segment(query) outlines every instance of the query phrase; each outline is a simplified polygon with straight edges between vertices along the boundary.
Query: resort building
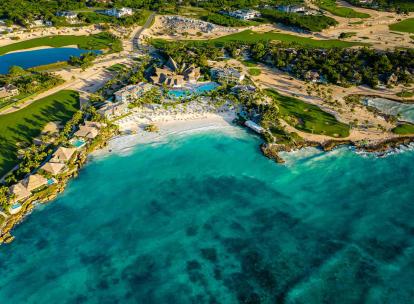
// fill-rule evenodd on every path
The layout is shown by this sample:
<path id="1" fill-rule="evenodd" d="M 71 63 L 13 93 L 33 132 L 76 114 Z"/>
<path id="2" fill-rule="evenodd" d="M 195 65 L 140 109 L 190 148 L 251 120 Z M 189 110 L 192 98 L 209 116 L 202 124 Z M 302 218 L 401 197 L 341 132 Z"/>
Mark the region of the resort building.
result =
<path id="1" fill-rule="evenodd" d="M 110 102 L 106 102 L 104 106 L 100 108 L 97 112 L 101 115 L 109 119 L 129 113 L 128 112 L 128 104 L 126 103 L 120 102 L 114 103 Z"/>
<path id="2" fill-rule="evenodd" d="M 231 11 L 233 12 L 228 12 L 228 15 L 235 18 L 245 20 L 249 20 L 260 17 L 261 16 L 260 12 L 255 10 L 249 9 L 239 9 L 241 10 Z"/>
<path id="3" fill-rule="evenodd" d="M 57 163 L 49 161 L 40 168 L 41 169 L 55 176 L 56 175 L 57 175 L 64 172 L 66 168 L 65 164 L 61 163 Z"/>
<path id="4" fill-rule="evenodd" d="M 250 120 L 248 120 L 244 122 L 245 126 L 249 128 L 257 133 L 261 134 L 262 132 L 263 134 L 264 129 L 260 126 L 254 122 Z"/>
<path id="5" fill-rule="evenodd" d="M 89 139 L 93 139 L 96 138 L 99 134 L 99 129 L 95 128 L 96 127 L 84 126 L 80 126 L 79 129 L 74 135 L 77 137 Z"/>
<path id="6" fill-rule="evenodd" d="M 42 187 L 47 185 L 48 183 L 47 179 L 39 174 L 33 174 L 35 175 L 31 175 L 26 178 L 21 182 L 24 187 L 29 191 L 34 191 Z"/>
<path id="7" fill-rule="evenodd" d="M 305 8 L 307 7 L 296 5 L 281 5 L 277 7 L 278 10 L 282 12 L 289 13 L 305 13 L 307 9 Z"/>
<path id="8" fill-rule="evenodd" d="M 122 7 L 124 8 L 116 9 L 118 8 L 113 8 L 105 10 L 105 14 L 109 16 L 113 16 L 114 17 L 119 18 L 127 16 L 129 16 L 133 15 L 133 10 L 130 8 Z"/>
<path id="9" fill-rule="evenodd" d="M 245 74 L 241 72 L 234 68 L 212 68 L 210 71 L 211 77 L 221 82 L 240 82 L 244 80 L 245 76 Z"/>
<path id="10" fill-rule="evenodd" d="M 97 128 L 98 129 L 102 129 L 100 128 L 107 126 L 105 125 L 107 124 L 93 121 L 85 121 L 84 124 L 84 126 Z"/>
<path id="11" fill-rule="evenodd" d="M 56 13 L 56 16 L 60 17 L 64 17 L 65 18 L 67 22 L 71 23 L 75 23 L 77 20 L 77 14 L 73 12 L 67 11 L 64 11 Z"/>
<path id="12" fill-rule="evenodd" d="M 31 192 L 21 183 L 23 182 L 20 182 L 14 185 L 9 188 L 9 192 L 11 196 L 11 202 L 14 203 L 25 200 L 31 196 Z"/>
<path id="13" fill-rule="evenodd" d="M 114 93 L 115 97 L 115 101 L 125 103 L 127 102 L 131 102 L 142 96 L 142 94 L 148 91 L 153 87 L 152 85 L 147 83 L 142 82 L 136 85 L 129 85 Z"/>
<path id="14" fill-rule="evenodd" d="M 7 98 L 18 95 L 19 93 L 19 91 L 17 87 L 13 85 L 10 84 L 2 87 L 0 87 L 0 98 Z"/>
<path id="15" fill-rule="evenodd" d="M 71 148 L 59 147 L 53 155 L 51 160 L 52 162 L 65 163 L 69 162 L 76 151 L 76 149 L 75 148 Z"/>
<path id="16" fill-rule="evenodd" d="M 165 64 L 163 68 L 156 68 L 155 76 L 150 77 L 155 84 L 162 85 L 164 84 L 170 87 L 183 87 L 186 83 L 195 84 L 201 76 L 200 68 L 197 68 L 192 65 L 187 67 L 185 63 L 181 67 L 170 57 L 166 64 Z"/>

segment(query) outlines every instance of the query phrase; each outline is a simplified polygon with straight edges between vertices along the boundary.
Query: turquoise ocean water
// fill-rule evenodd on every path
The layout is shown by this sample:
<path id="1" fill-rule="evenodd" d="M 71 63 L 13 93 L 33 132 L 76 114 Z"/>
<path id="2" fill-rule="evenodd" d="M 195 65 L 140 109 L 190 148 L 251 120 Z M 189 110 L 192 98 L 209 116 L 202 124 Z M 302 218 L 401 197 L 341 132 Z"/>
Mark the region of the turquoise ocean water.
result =
<path id="1" fill-rule="evenodd" d="M 278 165 L 260 155 L 257 137 L 238 130 L 230 134 L 213 132 L 174 137 L 163 143 L 139 146 L 125 155 L 113 155 L 91 161 L 55 202 L 38 208 L 14 230 L 15 242 L 0 247 L 0 303 L 254 303 L 414 303 L 414 194 L 413 151 L 380 159 L 361 157 L 345 148 L 326 153 L 311 150 L 290 154 L 286 165 Z"/>

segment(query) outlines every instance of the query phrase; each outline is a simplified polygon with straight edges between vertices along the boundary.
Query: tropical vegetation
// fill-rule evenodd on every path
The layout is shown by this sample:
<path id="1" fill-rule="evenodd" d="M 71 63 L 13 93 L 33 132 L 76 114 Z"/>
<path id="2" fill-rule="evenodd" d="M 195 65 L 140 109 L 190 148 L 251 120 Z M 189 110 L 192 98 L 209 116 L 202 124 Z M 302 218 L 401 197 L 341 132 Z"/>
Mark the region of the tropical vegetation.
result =
<path id="1" fill-rule="evenodd" d="M 50 73 L 44 72 L 39 72 L 31 70 L 25 70 L 18 66 L 12 66 L 9 70 L 8 74 L 0 75 L 0 87 L 7 85 L 12 85 L 16 87 L 19 91 L 19 95 L 15 96 L 11 98 L 6 98 L 0 99 L 0 108 L 7 106 L 16 102 L 29 96 L 49 89 L 63 83 L 63 79 L 56 75 Z"/>
<path id="2" fill-rule="evenodd" d="M 39 135 L 46 124 L 53 121 L 58 121 L 62 123 L 69 121 L 79 108 L 79 96 L 77 92 L 69 90 L 63 90 L 39 100 L 31 104 L 20 110 L 0 116 L 0 177 L 6 173 L 16 165 L 18 157 L 18 150 L 28 148 L 32 143 L 34 138 Z"/>

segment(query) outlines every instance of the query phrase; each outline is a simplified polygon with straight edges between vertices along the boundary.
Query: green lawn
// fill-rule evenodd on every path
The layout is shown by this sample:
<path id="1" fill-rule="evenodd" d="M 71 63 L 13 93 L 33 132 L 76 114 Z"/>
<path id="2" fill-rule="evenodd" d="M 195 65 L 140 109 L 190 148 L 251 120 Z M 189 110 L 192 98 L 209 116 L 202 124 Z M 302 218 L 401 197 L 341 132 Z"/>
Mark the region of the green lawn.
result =
<path id="1" fill-rule="evenodd" d="M 111 48 L 113 41 L 108 37 L 107 33 L 100 33 L 95 35 L 85 36 L 65 35 L 49 36 L 23 41 L 0 47 L 0 55 L 2 55 L 9 52 L 37 47 L 45 46 L 56 47 L 62 47 L 72 45 L 76 45 L 80 48 L 84 49 L 97 50 L 102 50 Z"/>
<path id="2" fill-rule="evenodd" d="M 194 45 L 211 44 L 218 46 L 222 46 L 224 43 L 231 42 L 235 42 L 256 43 L 262 41 L 273 41 L 275 40 L 288 43 L 294 43 L 301 46 L 313 48 L 345 48 L 354 46 L 359 45 L 369 45 L 364 43 L 343 41 L 334 39 L 335 40 L 319 40 L 288 34 L 273 32 L 260 33 L 249 30 L 247 30 L 234 34 L 233 34 L 214 39 L 209 40 L 191 41 L 186 41 Z M 157 47 L 167 42 L 161 39 L 155 39 L 153 43 Z"/>
<path id="3" fill-rule="evenodd" d="M 337 16 L 347 18 L 369 18 L 370 16 L 369 14 L 358 12 L 351 8 L 339 6 L 336 5 L 336 1 L 334 0 L 319 0 L 317 4 L 320 8 L 329 12 Z"/>
<path id="4" fill-rule="evenodd" d="M 63 90 L 42 99 L 41 99 L 26 107 L 18 111 L 8 114 L 0 115 L 0 176 L 2 176 L 15 166 L 17 159 L 17 143 L 22 142 L 27 143 L 31 143 L 34 138 L 39 135 L 44 126 L 49 122 L 54 121 L 59 121 L 64 122 L 68 121 L 79 108 L 79 96 L 77 92 L 69 90 Z"/>
<path id="5" fill-rule="evenodd" d="M 405 124 L 401 124 L 394 128 L 392 131 L 393 132 L 400 135 L 405 135 L 414 134 L 414 124 L 404 123 Z"/>
<path id="6" fill-rule="evenodd" d="M 402 32 L 414 33 L 414 18 L 408 18 L 398 23 L 392 24 L 389 26 L 390 30 Z"/>
<path id="7" fill-rule="evenodd" d="M 285 121 L 297 129 L 306 132 L 316 134 L 320 134 L 339 138 L 340 137 L 345 137 L 349 136 L 349 131 L 350 129 L 348 125 L 340 122 L 332 115 L 322 110 L 318 107 L 307 103 L 298 99 L 281 95 L 273 90 L 267 90 L 268 93 L 278 105 L 280 114 Z"/>
<path id="8" fill-rule="evenodd" d="M 249 68 L 248 71 L 249 75 L 254 76 L 259 76 L 261 73 L 261 69 L 259 68 Z"/>

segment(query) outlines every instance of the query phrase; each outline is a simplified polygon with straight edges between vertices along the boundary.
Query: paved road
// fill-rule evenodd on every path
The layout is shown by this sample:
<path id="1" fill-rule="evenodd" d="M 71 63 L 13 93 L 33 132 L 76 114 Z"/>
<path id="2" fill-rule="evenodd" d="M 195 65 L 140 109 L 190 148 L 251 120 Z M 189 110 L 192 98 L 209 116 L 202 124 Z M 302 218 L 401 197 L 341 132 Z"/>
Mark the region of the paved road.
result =
<path id="1" fill-rule="evenodd" d="M 133 45 L 134 49 L 139 50 L 140 48 L 139 43 L 139 39 L 144 30 L 148 29 L 151 25 L 152 24 L 155 17 L 155 13 L 152 13 L 148 18 L 146 22 L 140 30 L 136 32 L 135 36 L 133 38 Z"/>

